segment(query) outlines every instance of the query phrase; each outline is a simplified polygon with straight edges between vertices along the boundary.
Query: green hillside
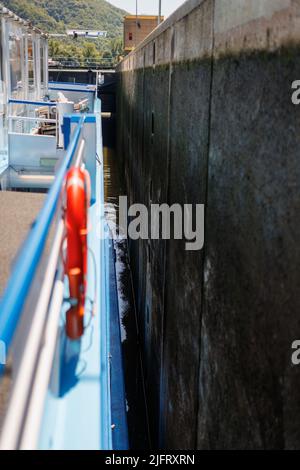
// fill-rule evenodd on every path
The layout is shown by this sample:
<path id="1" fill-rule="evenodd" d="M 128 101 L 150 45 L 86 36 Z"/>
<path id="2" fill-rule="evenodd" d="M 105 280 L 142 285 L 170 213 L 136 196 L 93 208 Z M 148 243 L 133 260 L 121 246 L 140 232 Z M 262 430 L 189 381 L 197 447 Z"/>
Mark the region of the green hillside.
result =
<path id="1" fill-rule="evenodd" d="M 2 0 L 1 3 L 23 18 L 32 21 L 34 25 L 47 32 L 64 32 L 66 26 L 72 28 L 76 28 L 103 29 L 108 31 L 110 37 L 119 37 L 122 33 L 122 26 L 123 16 L 127 13 L 123 10 L 120 10 L 104 0 L 7 0 Z"/>
<path id="2" fill-rule="evenodd" d="M 116 55 L 122 53 L 123 20 L 126 11 L 117 8 L 104 0 L 1 0 L 2 4 L 24 19 L 31 21 L 36 26 L 47 33 L 64 33 L 67 28 L 73 29 L 78 28 L 100 30 L 105 30 L 109 33 L 107 39 L 93 40 L 78 39 L 78 41 L 72 41 L 71 39 L 55 40 L 50 40 L 50 55 L 55 56 L 71 57 L 72 56 L 98 58 L 102 56 Z"/>

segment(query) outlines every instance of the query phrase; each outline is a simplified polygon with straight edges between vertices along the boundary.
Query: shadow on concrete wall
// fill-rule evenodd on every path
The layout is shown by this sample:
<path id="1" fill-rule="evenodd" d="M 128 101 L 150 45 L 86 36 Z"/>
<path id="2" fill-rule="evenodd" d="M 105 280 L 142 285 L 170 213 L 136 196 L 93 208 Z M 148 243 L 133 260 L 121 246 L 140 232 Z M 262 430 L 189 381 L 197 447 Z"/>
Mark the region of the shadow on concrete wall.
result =
<path id="1" fill-rule="evenodd" d="M 219 1 L 190 1 L 190 2 L 142 46 L 121 64 L 118 74 L 117 123 L 118 156 L 126 178 L 130 203 L 206 204 L 205 247 L 201 252 L 191 253 L 185 251 L 184 241 L 130 241 L 130 252 L 139 322 L 142 337 L 151 430 L 156 446 L 174 449 L 259 449 L 300 448 L 300 404 L 298 397 L 300 386 L 300 369 L 291 365 L 291 343 L 300 336 L 299 251 L 300 168 L 299 159 L 300 141 L 298 108 L 291 104 L 291 83 L 300 76 L 299 50 L 296 43 L 288 43 L 278 24 L 293 37 L 293 27 L 286 2 L 266 18 L 249 18 L 238 28 L 224 32 L 219 13 Z M 198 49 L 199 38 L 205 29 L 206 51 Z M 156 59 L 152 54 L 156 43 Z"/>

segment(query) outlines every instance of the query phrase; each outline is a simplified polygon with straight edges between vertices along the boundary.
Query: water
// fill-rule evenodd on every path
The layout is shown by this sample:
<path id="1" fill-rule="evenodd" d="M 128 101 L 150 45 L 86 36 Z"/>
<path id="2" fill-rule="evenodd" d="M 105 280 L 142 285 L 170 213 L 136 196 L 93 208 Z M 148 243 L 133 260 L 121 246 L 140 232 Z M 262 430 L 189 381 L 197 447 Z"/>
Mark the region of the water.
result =
<path id="1" fill-rule="evenodd" d="M 121 334 L 124 364 L 125 380 L 127 415 L 130 445 L 130 449 L 150 449 L 150 444 L 149 433 L 143 376 L 143 372 L 140 348 L 138 338 L 138 331 L 133 291 L 132 278 L 129 261 L 127 240 L 121 239 L 116 239 L 114 243 L 116 254 L 116 267 Z M 105 146 L 104 153 L 105 204 L 107 205 L 106 216 L 111 222 L 111 208 L 113 207 L 118 217 L 119 201 L 119 195 L 125 195 L 124 187 L 119 170 L 115 153 L 115 151 Z"/>

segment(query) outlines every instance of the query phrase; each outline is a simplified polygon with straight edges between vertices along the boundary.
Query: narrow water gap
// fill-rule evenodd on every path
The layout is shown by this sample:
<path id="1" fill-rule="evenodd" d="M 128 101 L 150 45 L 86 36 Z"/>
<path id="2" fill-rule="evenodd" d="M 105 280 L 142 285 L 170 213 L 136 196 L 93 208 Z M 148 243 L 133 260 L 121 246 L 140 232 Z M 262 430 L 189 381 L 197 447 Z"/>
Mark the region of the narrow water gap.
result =
<path id="1" fill-rule="evenodd" d="M 137 325 L 131 273 L 128 252 L 127 240 L 119 238 L 114 240 L 118 294 L 122 346 L 124 366 L 126 397 L 127 416 L 130 446 L 131 449 L 150 449 L 149 432 L 146 403 L 145 399 L 141 357 Z M 116 211 L 118 217 L 119 203 L 119 196 L 126 195 L 125 186 L 119 167 L 115 150 L 113 147 L 114 140 L 112 137 L 114 134 L 114 117 L 103 113 L 104 163 L 104 173 L 106 216 L 111 223 L 112 212 Z"/>

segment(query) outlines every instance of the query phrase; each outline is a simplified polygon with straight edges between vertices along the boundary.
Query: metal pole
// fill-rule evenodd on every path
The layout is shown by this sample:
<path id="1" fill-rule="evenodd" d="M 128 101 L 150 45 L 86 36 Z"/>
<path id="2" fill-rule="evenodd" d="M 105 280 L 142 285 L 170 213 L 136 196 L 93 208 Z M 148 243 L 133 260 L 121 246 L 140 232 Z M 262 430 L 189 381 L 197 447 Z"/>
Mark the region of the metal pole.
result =
<path id="1" fill-rule="evenodd" d="M 161 16 L 162 8 L 162 0 L 159 0 L 159 6 L 158 21 L 158 26 L 161 22 L 161 18 L 162 14 Z"/>
<path id="2" fill-rule="evenodd" d="M 135 49 L 137 45 L 137 40 L 138 24 L 138 0 L 136 0 L 136 26 L 135 30 L 136 28 L 135 35 Z"/>

